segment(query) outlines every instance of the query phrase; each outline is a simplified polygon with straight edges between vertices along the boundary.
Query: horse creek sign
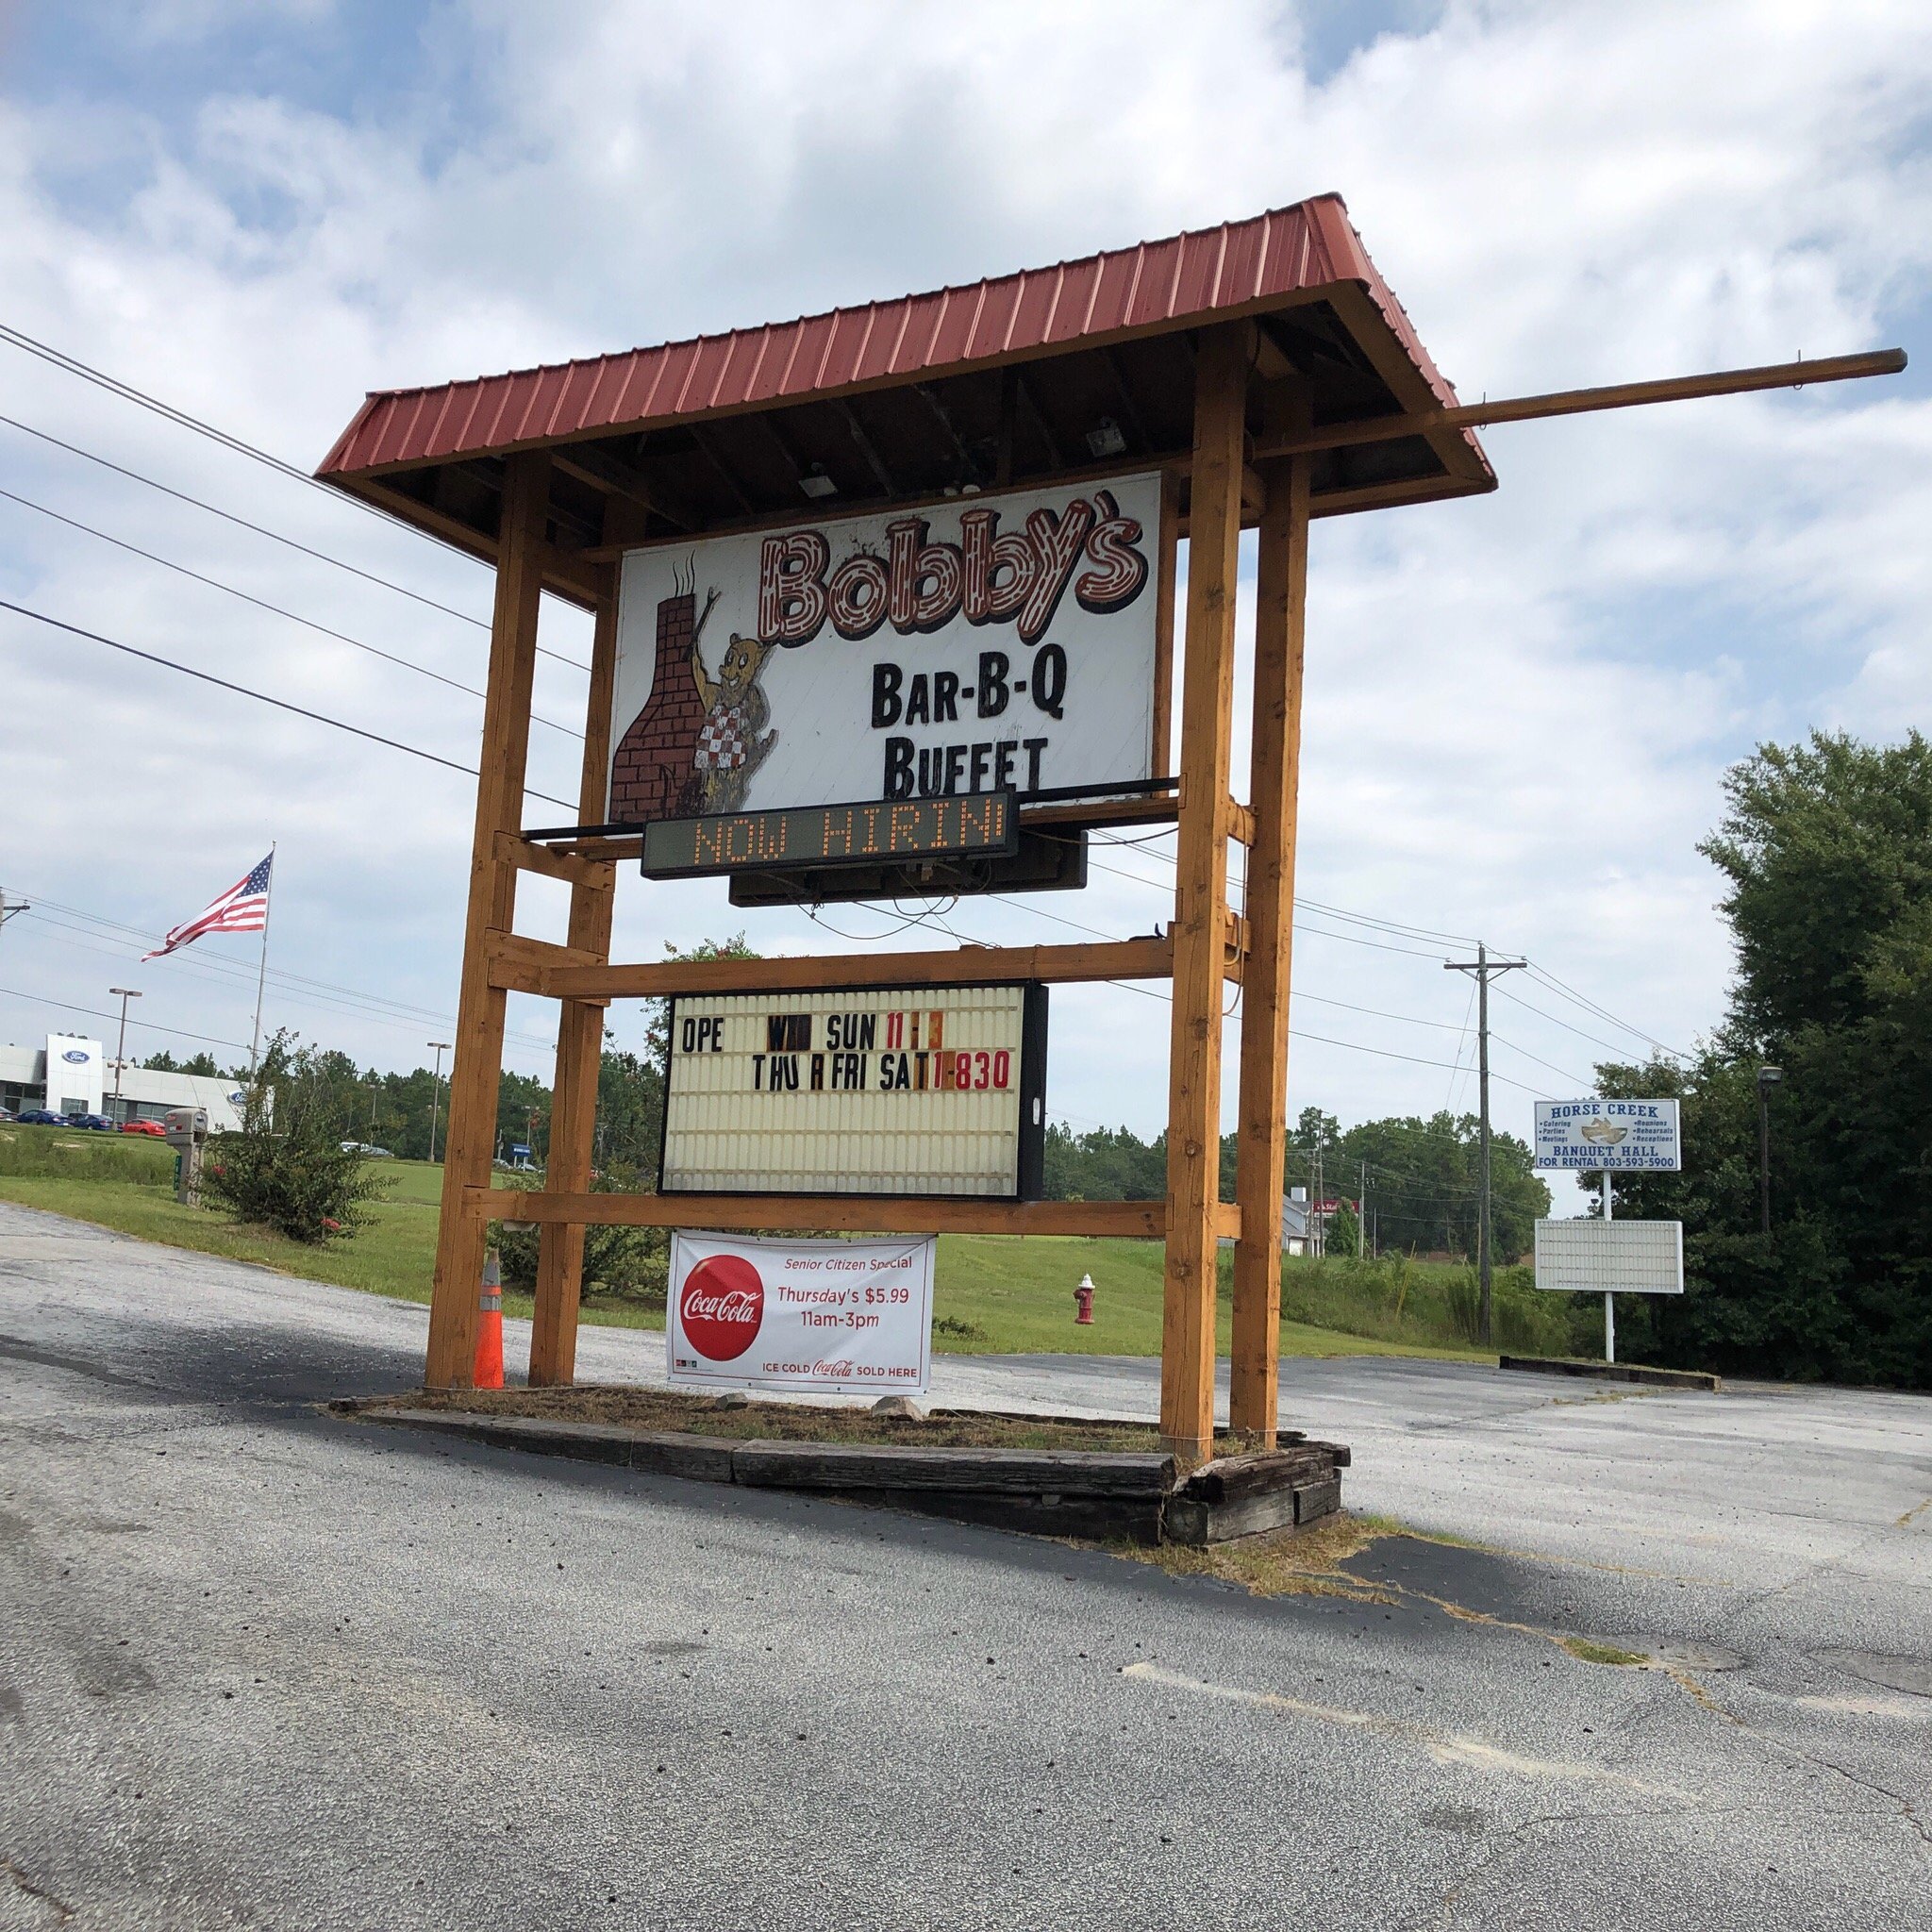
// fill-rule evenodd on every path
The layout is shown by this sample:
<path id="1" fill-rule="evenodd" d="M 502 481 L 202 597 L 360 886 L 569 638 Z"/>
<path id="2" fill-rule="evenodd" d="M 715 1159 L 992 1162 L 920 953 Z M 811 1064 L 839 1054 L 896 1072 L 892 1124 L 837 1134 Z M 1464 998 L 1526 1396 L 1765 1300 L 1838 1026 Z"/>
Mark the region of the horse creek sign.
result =
<path id="1" fill-rule="evenodd" d="M 1153 776 L 1160 480 L 1154 475 L 952 500 L 924 509 L 808 523 L 631 551 L 622 561 L 608 810 L 611 821 L 636 824 L 751 811 L 1010 791 L 1022 801 L 1047 791 L 1100 797 Z"/>

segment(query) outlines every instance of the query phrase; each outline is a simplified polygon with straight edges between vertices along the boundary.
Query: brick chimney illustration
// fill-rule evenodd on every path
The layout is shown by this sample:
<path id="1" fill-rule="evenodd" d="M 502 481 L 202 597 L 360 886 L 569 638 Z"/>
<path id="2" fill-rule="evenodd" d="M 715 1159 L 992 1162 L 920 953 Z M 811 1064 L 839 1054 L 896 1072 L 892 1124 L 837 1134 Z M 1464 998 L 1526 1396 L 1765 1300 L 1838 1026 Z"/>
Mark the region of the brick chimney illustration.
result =
<path id="1" fill-rule="evenodd" d="M 675 573 L 675 592 L 657 606 L 655 670 L 647 700 L 620 741 L 613 759 L 609 811 L 612 822 L 636 823 L 697 814 L 700 778 L 693 766 L 693 753 L 706 712 L 691 665 L 693 648 L 718 595 L 715 589 L 708 593 L 702 616 L 696 610 L 693 570 L 688 579 L 684 572 Z"/>

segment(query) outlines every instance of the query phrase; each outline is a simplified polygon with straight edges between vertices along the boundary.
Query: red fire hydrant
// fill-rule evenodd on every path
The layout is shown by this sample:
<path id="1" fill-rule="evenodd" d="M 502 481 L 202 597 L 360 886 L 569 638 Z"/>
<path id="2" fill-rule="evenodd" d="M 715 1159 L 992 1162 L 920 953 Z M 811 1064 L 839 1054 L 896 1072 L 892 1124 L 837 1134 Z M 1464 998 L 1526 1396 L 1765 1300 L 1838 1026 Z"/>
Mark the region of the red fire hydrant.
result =
<path id="1" fill-rule="evenodd" d="M 1090 1274 L 1083 1275 L 1082 1281 L 1074 1291 L 1076 1309 L 1075 1318 L 1076 1324 L 1091 1325 L 1093 1322 L 1092 1312 L 1095 1290 Z"/>

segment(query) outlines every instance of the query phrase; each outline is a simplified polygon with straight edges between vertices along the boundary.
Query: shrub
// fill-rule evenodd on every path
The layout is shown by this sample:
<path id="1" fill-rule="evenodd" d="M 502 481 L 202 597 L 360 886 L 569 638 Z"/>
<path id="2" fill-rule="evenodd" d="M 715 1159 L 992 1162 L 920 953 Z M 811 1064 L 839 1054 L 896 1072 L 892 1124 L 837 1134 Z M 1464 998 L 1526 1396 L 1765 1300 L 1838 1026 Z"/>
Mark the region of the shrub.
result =
<path id="1" fill-rule="evenodd" d="M 316 1245 L 353 1234 L 370 1220 L 363 1204 L 382 1193 L 383 1183 L 354 1149 L 344 1150 L 340 1138 L 339 1106 L 313 1051 L 278 1030 L 269 1042 L 246 1092 L 242 1127 L 208 1143 L 202 1170 L 202 1193 L 239 1221 L 261 1224 L 300 1242 Z"/>
<path id="2" fill-rule="evenodd" d="M 589 1226 L 584 1229 L 585 1244 L 582 1277 L 586 1291 L 601 1291 L 648 1308 L 664 1308 L 667 1300 L 669 1235 L 666 1230 L 612 1226 Z M 536 1224 L 493 1220 L 489 1230 L 489 1242 L 498 1249 L 504 1285 L 528 1292 L 535 1289 L 541 1234 Z M 541 1176 L 515 1174 L 499 1177 L 506 1191 L 534 1191 L 541 1188 Z M 600 1179 L 592 1181 L 592 1191 L 624 1191 Z"/>

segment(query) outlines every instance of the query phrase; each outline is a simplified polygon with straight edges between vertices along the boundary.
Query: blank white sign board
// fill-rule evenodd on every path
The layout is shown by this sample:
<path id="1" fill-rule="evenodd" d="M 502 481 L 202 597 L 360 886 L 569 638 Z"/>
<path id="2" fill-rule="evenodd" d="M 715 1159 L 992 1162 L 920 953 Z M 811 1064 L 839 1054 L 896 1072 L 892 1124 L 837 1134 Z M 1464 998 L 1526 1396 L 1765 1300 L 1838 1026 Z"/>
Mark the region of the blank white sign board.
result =
<path id="1" fill-rule="evenodd" d="M 1684 1293 L 1682 1223 L 1674 1221 L 1576 1219 L 1539 1220 L 1535 1225 L 1535 1280 L 1539 1290 L 1601 1293 Z"/>

